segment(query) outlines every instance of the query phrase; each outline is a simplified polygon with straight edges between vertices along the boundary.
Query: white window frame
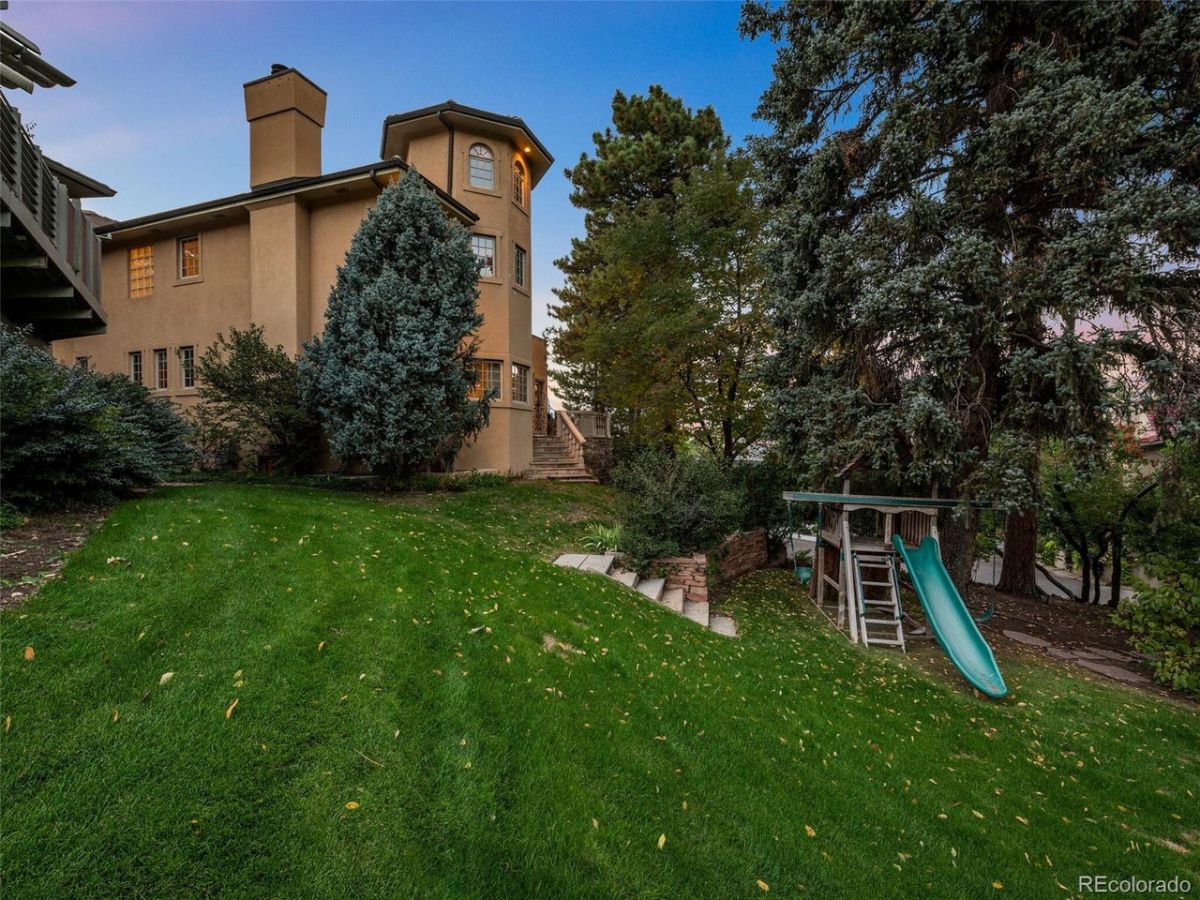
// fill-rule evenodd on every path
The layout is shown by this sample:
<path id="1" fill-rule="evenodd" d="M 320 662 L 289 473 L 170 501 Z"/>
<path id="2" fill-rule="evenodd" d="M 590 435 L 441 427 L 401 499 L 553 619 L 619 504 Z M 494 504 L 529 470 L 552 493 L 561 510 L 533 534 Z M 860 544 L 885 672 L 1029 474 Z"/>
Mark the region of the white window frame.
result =
<path id="1" fill-rule="evenodd" d="M 489 145 L 482 142 L 475 142 L 469 147 L 467 159 L 467 167 L 468 185 L 474 188 L 491 191 L 496 190 L 496 155 L 494 151 Z M 474 166 L 474 160 L 486 160 L 488 167 L 487 183 L 476 182 L 476 172 Z M 484 153 L 476 153 L 481 149 Z"/>
<path id="2" fill-rule="evenodd" d="M 185 345 L 178 348 L 178 354 L 180 362 L 180 373 L 181 387 L 186 388 L 195 388 L 195 345 Z"/>
<path id="3" fill-rule="evenodd" d="M 476 241 L 485 242 L 490 241 L 491 245 L 491 263 L 489 268 L 481 268 L 479 275 L 482 278 L 492 278 L 496 277 L 496 249 L 498 242 L 496 236 L 472 232 L 471 237 L 471 248 L 473 253 L 477 259 L 486 259 L 483 255 L 477 252 Z"/>
<path id="4" fill-rule="evenodd" d="M 202 260 L 201 237 L 197 233 L 176 238 L 176 276 L 178 281 L 190 281 L 200 279 L 202 275 Z M 195 274 L 184 274 L 184 241 L 196 241 Z"/>
<path id="5" fill-rule="evenodd" d="M 156 348 L 152 351 L 154 363 L 154 389 L 160 391 L 169 390 L 169 358 L 167 348 Z"/>
<path id="6" fill-rule="evenodd" d="M 528 251 L 519 245 L 514 244 L 513 279 L 515 285 L 522 288 L 527 288 L 528 284 Z"/>
<path id="7" fill-rule="evenodd" d="M 512 382 L 511 391 L 513 402 L 529 404 L 530 376 L 530 366 L 514 362 L 511 366 L 511 378 Z"/>

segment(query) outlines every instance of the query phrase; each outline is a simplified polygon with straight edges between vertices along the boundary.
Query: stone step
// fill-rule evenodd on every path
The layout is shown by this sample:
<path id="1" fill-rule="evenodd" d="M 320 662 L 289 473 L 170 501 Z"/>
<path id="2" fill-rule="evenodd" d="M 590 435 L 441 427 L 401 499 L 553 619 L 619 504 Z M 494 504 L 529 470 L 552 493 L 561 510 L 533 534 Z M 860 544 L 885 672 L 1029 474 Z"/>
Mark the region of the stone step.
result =
<path id="1" fill-rule="evenodd" d="M 706 601 L 684 601 L 683 606 L 683 615 L 704 627 L 709 627 L 710 614 L 709 613 L 709 603 Z"/>
<path id="2" fill-rule="evenodd" d="M 709 618 L 709 629 L 715 633 L 730 637 L 737 637 L 737 632 L 735 620 L 730 616 L 722 614 L 712 613 Z"/>
<path id="3" fill-rule="evenodd" d="M 661 605 L 678 614 L 683 614 L 685 605 L 683 589 L 676 587 L 665 590 L 659 601 Z"/>
<path id="4" fill-rule="evenodd" d="M 568 568 L 577 569 L 587 558 L 588 554 L 563 554 L 554 560 L 554 565 Z"/>
<path id="5" fill-rule="evenodd" d="M 546 475 L 533 473 L 529 477 L 534 480 L 550 480 L 567 483 L 594 484 L 600 483 L 595 477 L 586 474 L 566 475 Z"/>
<path id="6" fill-rule="evenodd" d="M 580 571 L 591 572 L 602 574 L 608 574 L 612 567 L 616 558 L 614 554 L 599 554 L 597 555 L 588 555 L 582 563 L 578 567 Z"/>
<path id="7" fill-rule="evenodd" d="M 637 590 L 645 596 L 656 602 L 660 601 L 663 595 L 665 587 L 665 579 L 661 578 L 642 580 L 637 586 Z"/>
<path id="8" fill-rule="evenodd" d="M 637 573 L 615 567 L 607 574 L 614 580 L 630 588 L 636 588 L 639 581 L 639 577 Z"/>

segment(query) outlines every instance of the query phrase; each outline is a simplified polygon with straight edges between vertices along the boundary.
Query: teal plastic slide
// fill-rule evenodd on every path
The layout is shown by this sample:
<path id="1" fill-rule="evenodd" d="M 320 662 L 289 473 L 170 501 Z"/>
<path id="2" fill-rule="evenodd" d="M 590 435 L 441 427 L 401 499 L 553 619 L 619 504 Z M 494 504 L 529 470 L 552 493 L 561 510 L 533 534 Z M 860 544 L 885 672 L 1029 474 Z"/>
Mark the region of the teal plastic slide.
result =
<path id="1" fill-rule="evenodd" d="M 893 534 L 893 543 L 907 569 L 935 636 L 946 654 L 967 680 L 986 695 L 995 698 L 1004 697 L 1008 691 L 991 649 L 983 637 L 942 562 L 938 540 L 931 536 L 925 538 L 916 550 L 907 550 L 899 534 Z"/>

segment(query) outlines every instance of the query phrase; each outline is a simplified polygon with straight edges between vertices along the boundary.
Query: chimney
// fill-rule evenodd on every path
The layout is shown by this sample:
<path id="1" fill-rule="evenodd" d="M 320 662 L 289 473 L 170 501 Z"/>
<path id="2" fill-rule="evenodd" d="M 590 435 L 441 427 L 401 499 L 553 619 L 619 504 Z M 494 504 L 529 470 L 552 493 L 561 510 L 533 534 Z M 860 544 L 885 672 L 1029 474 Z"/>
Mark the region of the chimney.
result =
<path id="1" fill-rule="evenodd" d="M 274 182 L 321 175 L 321 131 L 325 121 L 326 93 L 297 70 L 280 64 L 273 64 L 270 75 L 244 84 L 246 118 L 250 125 L 250 185 L 252 189 Z"/>

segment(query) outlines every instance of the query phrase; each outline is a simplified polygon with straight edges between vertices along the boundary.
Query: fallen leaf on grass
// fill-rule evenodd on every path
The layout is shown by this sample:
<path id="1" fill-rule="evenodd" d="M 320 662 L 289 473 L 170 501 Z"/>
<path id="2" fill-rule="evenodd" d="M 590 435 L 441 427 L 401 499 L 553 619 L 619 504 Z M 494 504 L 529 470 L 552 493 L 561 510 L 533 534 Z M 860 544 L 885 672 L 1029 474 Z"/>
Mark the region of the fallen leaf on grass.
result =
<path id="1" fill-rule="evenodd" d="M 165 672 L 160 678 L 159 685 L 163 686 L 170 682 L 174 676 L 175 672 Z"/>
<path id="2" fill-rule="evenodd" d="M 119 709 L 113 709 L 112 716 L 112 721 L 116 723 L 119 719 Z"/>
<path id="3" fill-rule="evenodd" d="M 759 879 L 756 883 L 759 888 L 764 892 L 768 892 L 770 889 L 769 885 L 763 880 Z"/>
<path id="4" fill-rule="evenodd" d="M 326 645 L 326 641 L 320 641 L 317 648 L 319 652 L 320 651 L 323 650 Z"/>
<path id="5" fill-rule="evenodd" d="M 23 656 L 26 661 L 30 661 L 34 659 L 35 655 L 34 647 L 30 646 L 27 646 L 24 651 Z"/>
<path id="6" fill-rule="evenodd" d="M 6 734 L 10 732 L 11 726 L 11 716 L 5 716 L 4 731 Z"/>
<path id="7" fill-rule="evenodd" d="M 355 801 L 350 801 L 345 804 L 345 808 L 349 810 L 355 810 L 359 808 L 359 803 Z"/>
<path id="8" fill-rule="evenodd" d="M 811 826 L 806 824 L 805 827 L 805 832 L 809 838 L 815 838 L 816 832 Z"/>
<path id="9" fill-rule="evenodd" d="M 666 837 L 665 833 L 661 834 L 657 842 L 657 846 L 659 850 L 662 850 L 666 842 Z"/>
<path id="10" fill-rule="evenodd" d="M 236 697 L 226 710 L 225 713 L 225 717 L 227 720 L 231 718 L 235 709 L 238 705 L 240 699 Z"/>

